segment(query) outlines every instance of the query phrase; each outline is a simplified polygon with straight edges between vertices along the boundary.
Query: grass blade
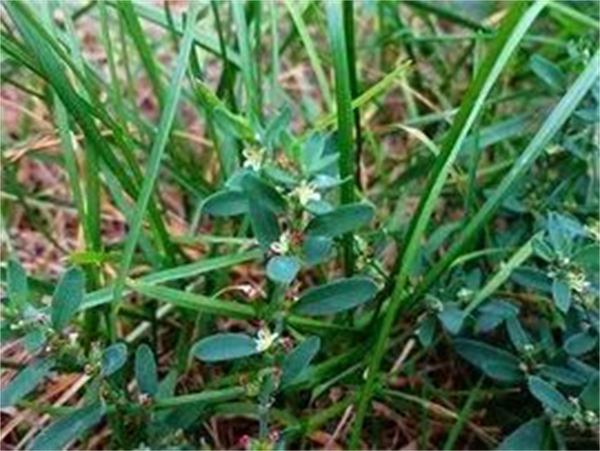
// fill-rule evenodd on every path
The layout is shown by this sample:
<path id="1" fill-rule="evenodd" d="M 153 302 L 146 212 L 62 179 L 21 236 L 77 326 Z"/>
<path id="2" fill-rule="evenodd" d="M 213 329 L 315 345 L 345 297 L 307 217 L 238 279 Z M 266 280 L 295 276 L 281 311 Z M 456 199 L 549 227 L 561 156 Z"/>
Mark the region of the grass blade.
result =
<path id="1" fill-rule="evenodd" d="M 515 3 L 504 22 L 492 49 L 482 65 L 467 93 L 452 127 L 441 147 L 441 153 L 437 159 L 424 194 L 421 199 L 416 213 L 412 220 L 405 240 L 406 244 L 400 256 L 400 263 L 391 300 L 378 333 L 375 349 L 370 362 L 367 379 L 362 390 L 350 443 L 350 448 L 358 448 L 363 422 L 369 405 L 388 337 L 398 312 L 407 299 L 407 282 L 427 225 L 450 170 L 469 131 L 485 105 L 485 101 L 503 69 L 527 31 L 547 2 L 540 1 L 529 7 L 523 3 Z"/>
<path id="2" fill-rule="evenodd" d="M 309 61 L 314 73 L 322 96 L 327 109 L 331 110 L 333 106 L 333 101 L 329 84 L 314 42 L 310 35 L 306 24 L 296 2 L 286 0 L 285 5 L 293 21 L 299 36 L 306 50 Z"/>
<path id="3" fill-rule="evenodd" d="M 231 4 L 233 12 L 234 22 L 236 27 L 240 52 L 240 58 L 242 77 L 244 81 L 248 103 L 248 110 L 252 119 L 260 120 L 261 116 L 261 107 L 260 94 L 261 88 L 258 83 L 256 65 L 256 59 L 252 53 L 252 48 L 246 15 L 244 10 L 245 2 L 238 1 Z"/>
<path id="4" fill-rule="evenodd" d="M 198 5 L 192 4 L 180 51 L 177 59 L 175 73 L 165 99 L 165 107 L 161 116 L 156 137 L 152 147 L 147 171 L 135 209 L 135 213 L 126 242 L 119 273 L 115 283 L 113 294 L 113 305 L 112 320 L 116 321 L 117 306 L 120 301 L 125 284 L 125 279 L 129 270 L 141 232 L 143 220 L 158 176 L 161 161 L 169 136 L 182 88 L 182 84 L 193 42 L 193 32 Z M 116 339 L 115 332 L 113 329 L 113 339 Z"/>
<path id="5" fill-rule="evenodd" d="M 569 90 L 553 110 L 537 133 L 516 161 L 509 172 L 503 179 L 492 195 L 478 211 L 465 227 L 460 235 L 454 242 L 443 258 L 429 273 L 420 291 L 431 284 L 446 269 L 458 258 L 462 250 L 466 245 L 489 219 L 509 193 L 511 189 L 524 175 L 554 136 L 572 114 L 584 96 L 598 80 L 600 72 L 600 52 L 597 51 L 590 61 L 585 69 Z"/>
<path id="6" fill-rule="evenodd" d="M 333 58 L 335 81 L 337 119 L 338 123 L 338 146 L 340 153 L 339 163 L 340 177 L 345 180 L 350 177 L 351 183 L 344 183 L 341 187 L 341 204 L 353 203 L 355 196 L 354 191 L 356 186 L 355 173 L 355 155 L 353 129 L 353 117 L 351 81 L 343 16 L 343 6 L 341 1 L 337 0 L 325 3 L 327 18 L 327 27 Z M 355 259 L 353 251 L 353 235 L 349 233 L 343 237 L 344 268 L 346 276 L 351 276 L 354 270 Z"/>

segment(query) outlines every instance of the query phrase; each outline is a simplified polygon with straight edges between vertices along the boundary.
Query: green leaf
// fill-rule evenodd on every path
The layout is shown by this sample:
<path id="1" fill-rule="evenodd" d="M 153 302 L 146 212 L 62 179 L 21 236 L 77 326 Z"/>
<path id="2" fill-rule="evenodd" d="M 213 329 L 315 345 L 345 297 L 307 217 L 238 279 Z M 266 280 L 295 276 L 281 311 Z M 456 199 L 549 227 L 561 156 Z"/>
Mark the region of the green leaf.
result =
<path id="1" fill-rule="evenodd" d="M 69 443 L 76 439 L 81 437 L 84 433 L 96 425 L 100 422 L 105 413 L 105 406 L 102 404 L 94 404 L 76 410 L 52 424 L 38 435 L 34 439 L 27 449 L 30 450 L 60 450 L 66 448 Z"/>
<path id="2" fill-rule="evenodd" d="M 574 407 L 567 400 L 562 393 L 553 386 L 539 377 L 537 376 L 528 376 L 528 388 L 532 395 L 541 402 L 543 406 L 556 412 L 563 415 L 569 415 L 573 413 Z"/>
<path id="3" fill-rule="evenodd" d="M 365 303 L 372 299 L 377 291 L 377 286 L 370 278 L 357 276 L 352 278 L 340 279 L 325 285 L 309 289 L 302 293 L 299 299 L 292 309 L 296 313 L 310 315 L 327 315 L 336 313 L 356 307 Z"/>
<path id="4" fill-rule="evenodd" d="M 444 327 L 450 334 L 457 335 L 462 327 L 465 316 L 464 312 L 457 307 L 453 305 L 445 305 L 443 309 L 437 316 L 440 321 Z"/>
<path id="5" fill-rule="evenodd" d="M 520 426 L 501 442 L 498 448 L 500 450 L 535 450 L 542 449 L 545 425 L 545 420 L 541 418 L 536 418 L 525 423 Z"/>
<path id="6" fill-rule="evenodd" d="M 598 342 L 598 337 L 586 332 L 582 332 L 573 335 L 568 338 L 565 342 L 563 346 L 564 350 L 571 356 L 579 356 L 584 354 L 594 349 Z"/>
<path id="7" fill-rule="evenodd" d="M 428 315 L 421 322 L 416 332 L 418 338 L 420 343 L 424 348 L 427 348 L 432 344 L 435 333 L 436 327 L 436 317 L 432 315 Z"/>
<path id="8" fill-rule="evenodd" d="M 559 279 L 554 279 L 552 287 L 552 292 L 554 301 L 558 309 L 564 313 L 565 313 L 569 310 L 571 303 L 571 294 L 570 289 L 567 283 Z"/>
<path id="9" fill-rule="evenodd" d="M 242 185 L 246 191 L 248 196 L 250 221 L 254 234 L 258 241 L 261 248 L 265 251 L 269 250 L 272 243 L 279 240 L 281 233 L 276 215 L 276 212 L 282 212 L 285 208 L 285 203 L 281 203 L 279 194 L 271 187 L 263 182 L 255 176 L 251 174 L 245 174 L 242 179 Z"/>
<path id="10" fill-rule="evenodd" d="M 262 205 L 274 214 L 283 214 L 286 210 L 286 202 L 276 189 L 261 179 L 256 175 L 252 173 L 246 173 L 242 179 L 242 186 L 247 192 L 250 199 L 260 201 Z"/>
<path id="11" fill-rule="evenodd" d="M 31 393 L 35 388 L 49 373 L 53 365 L 53 361 L 49 359 L 36 359 L 25 368 L 18 373 L 6 386 L 1 392 L 0 399 L 0 403 L 4 409 L 18 403 L 24 397 Z"/>
<path id="12" fill-rule="evenodd" d="M 186 23 L 184 35 L 176 61 L 176 65 L 171 82 L 167 91 L 156 135 L 153 140 L 146 171 L 133 214 L 132 219 L 129 223 L 129 232 L 127 237 L 117 278 L 115 282 L 113 294 L 114 303 L 121 301 L 122 293 L 125 287 L 125 281 L 129 271 L 142 230 L 145 215 L 152 197 L 155 185 L 158 179 L 164 152 L 167 146 L 182 90 L 188 61 L 193 47 L 194 39 L 194 34 L 198 4 L 191 3 L 190 9 Z M 113 305 L 112 321 L 116 321 L 115 307 Z"/>
<path id="13" fill-rule="evenodd" d="M 546 365 L 541 369 L 540 374 L 546 378 L 554 381 L 561 384 L 571 386 L 580 386 L 586 383 L 586 377 L 583 375 L 570 369 L 558 366 Z"/>
<path id="14" fill-rule="evenodd" d="M 254 355 L 258 353 L 255 340 L 250 336 L 240 333 L 220 333 L 203 339 L 196 343 L 192 348 L 192 352 L 195 357 L 205 362 L 217 362 L 242 358 Z"/>
<path id="15" fill-rule="evenodd" d="M 101 374 L 105 377 L 109 377 L 123 367 L 127 360 L 127 346 L 123 343 L 116 343 L 105 349 L 103 353 L 101 365 Z"/>
<path id="16" fill-rule="evenodd" d="M 331 252 L 333 244 L 332 238 L 314 235 L 308 235 L 304 237 L 303 246 L 304 258 L 308 266 L 313 266 L 323 262 L 327 259 Z"/>
<path id="17" fill-rule="evenodd" d="M 511 317 L 506 320 L 506 326 L 509 337 L 514 347 L 519 351 L 523 351 L 526 345 L 532 344 L 527 332 L 523 328 L 518 318 L 516 317 Z"/>
<path id="18" fill-rule="evenodd" d="M 21 311 L 27 303 L 29 294 L 28 283 L 26 272 L 20 262 L 12 258 L 10 258 L 7 263 L 7 292 L 11 306 Z"/>
<path id="19" fill-rule="evenodd" d="M 223 190 L 215 193 L 206 198 L 203 205 L 202 210 L 205 213 L 214 216 L 233 216 L 248 213 L 248 200 L 246 195 L 241 192 L 230 190 Z"/>
<path id="20" fill-rule="evenodd" d="M 63 276 L 59 282 L 53 295 L 51 310 L 51 319 L 54 330 L 58 332 L 62 331 L 69 323 L 83 301 L 85 284 L 84 275 L 81 269 L 75 267 L 68 270 Z"/>
<path id="21" fill-rule="evenodd" d="M 584 247 L 575 254 L 573 260 L 584 268 L 586 272 L 594 274 L 598 274 L 600 271 L 600 246 L 597 244 L 593 244 Z"/>
<path id="22" fill-rule="evenodd" d="M 156 362 L 151 348 L 146 344 L 142 344 L 136 349 L 135 364 L 135 376 L 140 392 L 154 397 L 158 390 L 158 378 Z"/>
<path id="23" fill-rule="evenodd" d="M 351 182 L 341 186 L 341 201 L 343 205 L 350 204 L 354 199 L 354 192 L 357 181 L 355 179 L 355 140 L 353 128 L 355 118 L 352 107 L 352 77 L 349 57 L 351 53 L 350 41 L 353 37 L 346 35 L 347 28 L 344 22 L 343 5 L 342 1 L 329 1 L 324 4 L 327 18 L 327 28 L 334 71 L 336 100 L 337 130 L 338 142 L 340 151 L 339 166 L 340 177 L 343 179 L 350 178 Z M 356 227 L 351 227 L 348 232 Z"/>
<path id="24" fill-rule="evenodd" d="M 266 269 L 267 275 L 272 281 L 283 284 L 290 284 L 294 279 L 300 269 L 300 264 L 297 258 L 289 256 L 275 256 L 269 260 Z"/>
<path id="25" fill-rule="evenodd" d="M 281 233 L 276 215 L 266 208 L 259 198 L 250 198 L 249 204 L 250 222 L 255 236 L 258 241 L 260 246 L 264 251 L 268 251 L 272 243 L 276 242 L 279 240 Z"/>
<path id="26" fill-rule="evenodd" d="M 321 343 L 319 337 L 315 336 L 312 336 L 306 339 L 291 352 L 284 360 L 282 368 L 281 387 L 284 388 L 295 380 L 310 363 L 310 362 L 319 351 Z"/>
<path id="27" fill-rule="evenodd" d="M 598 414 L 599 410 L 600 396 L 599 389 L 600 380 L 598 374 L 595 377 L 591 379 L 584 389 L 580 395 L 581 402 L 586 409 L 594 411 Z"/>
<path id="28" fill-rule="evenodd" d="M 492 378 L 502 381 L 509 382 L 517 382 L 522 376 L 519 366 L 520 362 L 518 358 L 503 349 L 497 348 L 484 343 L 468 339 L 456 339 L 454 342 L 457 353 L 469 362 L 480 369 L 487 375 Z"/>
<path id="29" fill-rule="evenodd" d="M 373 207 L 366 204 L 356 203 L 342 206 L 328 213 L 313 218 L 309 223 L 306 229 L 307 235 L 316 235 L 334 238 L 345 234 L 367 224 L 372 220 L 374 213 Z"/>
<path id="30" fill-rule="evenodd" d="M 539 54 L 534 54 L 530 60 L 530 66 L 534 73 L 547 85 L 551 88 L 557 91 L 562 91 L 566 85 L 566 76 L 559 67 Z"/>
<path id="31" fill-rule="evenodd" d="M 462 230 L 461 234 L 451 245 L 442 258 L 429 272 L 422 287 L 426 287 L 438 280 L 440 276 L 455 260 L 459 256 L 463 249 L 473 238 L 476 233 L 486 224 L 503 201 L 514 189 L 517 184 L 522 181 L 528 171 L 556 134 L 568 120 L 584 97 L 597 82 L 600 71 L 600 52 L 597 51 L 589 61 L 579 76 L 552 111 L 534 137 L 527 141 L 528 145 L 519 155 L 517 160 L 491 195 Z M 530 8 L 543 7 L 543 3 L 537 2 Z"/>

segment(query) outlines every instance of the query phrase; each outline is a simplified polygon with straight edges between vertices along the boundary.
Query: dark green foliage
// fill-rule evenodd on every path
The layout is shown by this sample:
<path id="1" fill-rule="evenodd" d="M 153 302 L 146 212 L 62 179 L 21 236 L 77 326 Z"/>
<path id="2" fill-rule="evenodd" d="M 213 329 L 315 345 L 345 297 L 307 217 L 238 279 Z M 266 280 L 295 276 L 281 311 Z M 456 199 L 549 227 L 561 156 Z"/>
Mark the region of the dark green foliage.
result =
<path id="1" fill-rule="evenodd" d="M 432 1 L 302 2 L 276 2 L 102 2 L 5 2 L 1 33 L 3 110 L 2 162 L 2 341 L 11 348 L 3 357 L 3 415 L 43 426 L 32 435 L 18 423 L 2 444 L 33 449 L 83 449 L 93 444 L 104 449 L 401 449 L 582 449 L 594 446 L 598 424 L 600 249 L 598 124 L 600 99 L 597 2 L 436 2 Z M 52 391 L 68 380 L 67 397 Z"/>

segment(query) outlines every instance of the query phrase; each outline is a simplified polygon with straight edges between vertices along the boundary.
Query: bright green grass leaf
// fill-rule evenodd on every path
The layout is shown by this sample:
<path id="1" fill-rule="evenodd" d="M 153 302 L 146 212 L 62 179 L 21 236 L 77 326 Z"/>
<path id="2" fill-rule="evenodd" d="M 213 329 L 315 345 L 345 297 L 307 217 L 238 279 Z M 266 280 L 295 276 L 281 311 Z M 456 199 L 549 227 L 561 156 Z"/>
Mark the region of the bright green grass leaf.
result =
<path id="1" fill-rule="evenodd" d="M 533 450 L 542 449 L 542 446 L 544 438 L 545 420 L 541 418 L 535 418 L 521 425 L 502 441 L 497 449 L 506 451 L 513 450 Z"/>
<path id="2" fill-rule="evenodd" d="M 127 345 L 123 343 L 117 343 L 105 349 L 102 356 L 101 369 L 101 373 L 105 378 L 110 376 L 122 368 L 125 364 L 127 360 Z"/>
<path id="3" fill-rule="evenodd" d="M 300 269 L 300 263 L 297 258 L 289 256 L 276 256 L 271 258 L 267 264 L 266 271 L 267 275 L 272 281 L 283 284 L 289 284 L 294 280 Z"/>
<path id="4" fill-rule="evenodd" d="M 528 376 L 528 388 L 532 395 L 541 402 L 543 406 L 556 412 L 563 415 L 569 415 L 573 413 L 574 409 L 573 405 L 569 403 L 562 393 L 553 386 L 539 377 L 537 376 Z"/>
<path id="5" fill-rule="evenodd" d="M 83 301 L 85 284 L 84 275 L 81 269 L 75 267 L 68 270 L 61 278 L 57 286 L 52 299 L 51 312 L 52 327 L 58 332 L 62 331 L 68 324 L 79 308 Z"/>
<path id="6" fill-rule="evenodd" d="M 5 387 L 1 392 L 1 400 L 0 404 L 5 408 L 12 406 L 17 403 L 23 398 L 33 391 L 36 387 L 49 373 L 53 365 L 53 361 L 49 359 L 36 359 L 25 368 L 18 373 Z"/>
<path id="7" fill-rule="evenodd" d="M 367 224 L 372 220 L 374 213 L 373 207 L 366 204 L 355 203 L 342 206 L 328 213 L 313 218 L 309 223 L 306 229 L 307 235 L 315 235 L 334 238 L 356 229 Z"/>
<path id="8" fill-rule="evenodd" d="M 94 404 L 76 410 L 52 424 L 38 435 L 34 439 L 27 449 L 32 450 L 61 450 L 67 447 L 69 443 L 79 438 L 86 432 L 99 423 L 102 419 L 106 410 L 104 404 Z"/>
<path id="9" fill-rule="evenodd" d="M 159 173 L 163 154 L 170 136 L 171 129 L 176 113 L 187 65 L 193 42 L 193 33 L 198 6 L 192 2 L 184 35 L 172 80 L 166 94 L 164 105 L 155 139 L 154 139 L 145 176 L 137 202 L 127 238 L 117 279 L 116 279 L 113 293 L 114 303 L 111 321 L 115 321 L 117 303 L 121 301 L 122 294 L 125 287 L 125 280 L 130 268 L 138 241 L 142 231 L 143 222 Z"/>
<path id="10" fill-rule="evenodd" d="M 248 357 L 257 354 L 258 352 L 255 340 L 250 336 L 240 333 L 220 333 L 203 339 L 196 343 L 192 349 L 192 354 L 197 358 L 205 362 L 218 362 Z"/>
<path id="11" fill-rule="evenodd" d="M 321 342 L 319 337 L 313 336 L 306 339 L 295 348 L 285 359 L 282 366 L 281 387 L 284 388 L 291 383 L 301 374 L 318 352 L 320 348 Z"/>
<path id="12" fill-rule="evenodd" d="M 571 116 L 583 98 L 597 81 L 600 70 L 600 52 L 596 52 L 580 75 L 556 106 L 533 138 L 529 140 L 527 146 L 491 196 L 462 230 L 460 235 L 451 245 L 444 255 L 443 259 L 429 272 L 422 286 L 423 290 L 438 279 L 443 271 L 459 256 L 463 248 L 490 218 L 517 183 L 522 180 L 526 173 L 541 154 L 554 136 Z"/>
<path id="13" fill-rule="evenodd" d="M 205 213 L 214 216 L 233 216 L 248 213 L 248 199 L 246 195 L 241 192 L 232 190 L 223 190 L 215 193 L 206 198 L 203 205 L 202 210 Z"/>
<path id="14" fill-rule="evenodd" d="M 167 303 L 190 310 L 246 320 L 259 318 L 256 310 L 250 305 L 239 303 L 232 301 L 226 301 L 216 298 L 160 286 L 153 286 L 139 283 L 131 286 L 133 290 L 151 298 L 160 300 Z M 303 330 L 309 330 L 317 333 L 329 331 L 338 332 L 349 332 L 353 329 L 344 326 L 295 315 L 287 316 L 287 322 L 294 327 L 297 327 Z"/>
<path id="15" fill-rule="evenodd" d="M 293 308 L 294 312 L 307 315 L 327 315 L 336 313 L 357 307 L 367 302 L 373 298 L 377 290 L 376 284 L 370 278 L 357 276 L 352 278 L 342 279 L 317 287 L 309 289 L 302 293 Z"/>
<path id="16" fill-rule="evenodd" d="M 156 394 L 158 390 L 158 378 L 156 362 L 151 348 L 146 344 L 142 344 L 136 349 L 135 362 L 135 376 L 140 392 L 152 396 Z"/>
<path id="17" fill-rule="evenodd" d="M 284 4 L 290 14 L 306 52 L 309 61 L 318 83 L 319 89 L 324 100 L 325 105 L 330 109 L 333 105 L 331 92 L 327 76 L 325 74 L 321 60 L 315 44 L 310 34 L 306 23 L 300 11 L 300 5 L 289 0 L 285 0 Z"/>

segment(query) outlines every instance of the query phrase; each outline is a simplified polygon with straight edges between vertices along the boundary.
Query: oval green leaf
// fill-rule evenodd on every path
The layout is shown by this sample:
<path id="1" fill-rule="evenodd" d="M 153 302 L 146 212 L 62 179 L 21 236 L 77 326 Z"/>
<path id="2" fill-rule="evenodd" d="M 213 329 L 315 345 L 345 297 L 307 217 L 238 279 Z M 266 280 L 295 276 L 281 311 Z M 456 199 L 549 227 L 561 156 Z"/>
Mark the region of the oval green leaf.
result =
<path id="1" fill-rule="evenodd" d="M 105 406 L 102 404 L 94 404 L 74 411 L 54 423 L 37 435 L 33 441 L 27 449 L 32 450 L 60 450 L 65 448 L 71 442 L 79 437 L 100 422 L 105 413 Z"/>
<path id="2" fill-rule="evenodd" d="M 317 353 L 320 348 L 320 338 L 316 336 L 312 336 L 306 339 L 291 352 L 285 359 L 282 368 L 281 387 L 284 388 L 294 381 L 308 366 Z"/>
<path id="3" fill-rule="evenodd" d="M 244 174 L 242 181 L 242 185 L 247 192 L 250 198 L 261 202 L 262 205 L 274 214 L 281 214 L 285 212 L 286 208 L 286 203 L 284 199 L 275 188 L 265 182 L 257 176 L 251 173 Z"/>
<path id="4" fill-rule="evenodd" d="M 136 349 L 135 364 L 135 376 L 140 392 L 152 396 L 156 395 L 158 388 L 158 379 L 156 362 L 151 348 L 146 344 L 142 344 Z"/>
<path id="5" fill-rule="evenodd" d="M 324 236 L 332 238 L 337 237 L 354 230 L 369 223 L 375 214 L 372 206 L 365 204 L 357 203 L 342 206 L 330 212 L 314 217 L 309 223 L 306 229 L 306 233 L 310 235 L 315 235 Z"/>
<path id="6" fill-rule="evenodd" d="M 200 360 L 206 362 L 217 362 L 237 359 L 254 355 L 258 353 L 255 340 L 249 336 L 241 333 L 221 333 L 202 339 L 193 346 L 192 351 L 193 355 Z"/>
<path id="7" fill-rule="evenodd" d="M 582 332 L 573 335 L 568 338 L 565 342 L 563 346 L 564 350 L 571 356 L 579 356 L 591 351 L 595 348 L 598 342 L 598 337 L 586 332 Z"/>
<path id="8" fill-rule="evenodd" d="M 34 361 L 16 375 L 1 392 L 0 397 L 0 403 L 3 408 L 12 406 L 18 402 L 24 397 L 33 391 L 38 384 L 50 373 L 53 363 L 50 359 L 39 359 Z"/>
<path id="9" fill-rule="evenodd" d="M 600 379 L 598 375 L 597 375 L 591 379 L 582 392 L 580 396 L 581 401 L 583 405 L 586 409 L 591 410 L 597 413 L 599 412 L 600 394 Z"/>
<path id="10" fill-rule="evenodd" d="M 215 193 L 209 196 L 204 202 L 202 209 L 204 213 L 214 216 L 224 217 L 244 214 L 248 212 L 248 200 L 246 195 L 241 192 L 230 190 L 223 190 Z"/>
<path id="11" fill-rule="evenodd" d="M 494 347 L 478 341 L 467 339 L 456 339 L 454 343 L 457 353 L 467 361 L 481 370 L 488 376 L 497 380 L 507 382 L 518 381 L 521 377 L 519 366 L 520 361 L 517 357 L 502 349 Z"/>
<path id="12" fill-rule="evenodd" d="M 7 261 L 7 293 L 11 307 L 20 310 L 24 307 L 28 299 L 28 281 L 26 273 L 20 262 L 12 258 Z"/>
<path id="13" fill-rule="evenodd" d="M 52 327 L 58 332 L 62 331 L 68 324 L 77 311 L 83 301 L 84 295 L 84 275 L 81 269 L 75 267 L 68 270 L 62 277 L 57 286 L 52 299 L 51 314 Z"/>
<path id="14" fill-rule="evenodd" d="M 288 256 L 275 256 L 269 260 L 266 269 L 267 276 L 273 281 L 277 283 L 285 284 L 287 285 L 293 281 L 300 269 L 300 264 L 297 258 Z"/>
<path id="15" fill-rule="evenodd" d="M 309 289 L 304 292 L 293 308 L 295 313 L 310 315 L 327 315 L 336 313 L 350 309 L 366 303 L 374 297 L 377 291 L 377 286 L 370 278 L 364 277 L 354 277 L 335 281 L 325 285 Z"/>
<path id="16" fill-rule="evenodd" d="M 127 346 L 123 343 L 116 343 L 105 349 L 102 357 L 101 368 L 101 374 L 105 377 L 109 377 L 123 367 L 127 360 Z"/>
<path id="17" fill-rule="evenodd" d="M 558 279 L 553 280 L 552 290 L 553 298 L 556 305 L 559 310 L 564 313 L 568 311 L 571 304 L 571 296 L 570 289 L 566 282 Z"/>
<path id="18" fill-rule="evenodd" d="M 542 449 L 542 444 L 544 436 L 544 427 L 545 423 L 544 419 L 536 418 L 525 423 L 520 426 L 501 442 L 498 448 L 500 450 L 533 450 Z"/>
<path id="19" fill-rule="evenodd" d="M 531 394 L 542 403 L 543 406 L 556 412 L 563 415 L 569 415 L 573 413 L 574 407 L 567 400 L 562 393 L 549 383 L 537 376 L 529 376 L 528 381 L 528 387 Z"/>

